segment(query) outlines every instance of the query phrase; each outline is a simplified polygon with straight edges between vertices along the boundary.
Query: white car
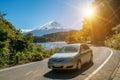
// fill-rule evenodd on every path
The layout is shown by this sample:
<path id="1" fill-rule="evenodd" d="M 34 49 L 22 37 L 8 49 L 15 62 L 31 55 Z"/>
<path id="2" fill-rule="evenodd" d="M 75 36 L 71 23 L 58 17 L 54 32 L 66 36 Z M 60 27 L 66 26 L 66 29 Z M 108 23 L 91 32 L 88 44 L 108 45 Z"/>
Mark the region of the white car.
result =
<path id="1" fill-rule="evenodd" d="M 55 70 L 59 70 L 70 69 L 77 69 L 79 70 L 83 64 L 88 63 L 93 63 L 93 55 L 92 51 L 87 44 L 70 44 L 68 45 L 63 47 L 53 55 L 51 56 L 48 62 L 48 68 Z"/>

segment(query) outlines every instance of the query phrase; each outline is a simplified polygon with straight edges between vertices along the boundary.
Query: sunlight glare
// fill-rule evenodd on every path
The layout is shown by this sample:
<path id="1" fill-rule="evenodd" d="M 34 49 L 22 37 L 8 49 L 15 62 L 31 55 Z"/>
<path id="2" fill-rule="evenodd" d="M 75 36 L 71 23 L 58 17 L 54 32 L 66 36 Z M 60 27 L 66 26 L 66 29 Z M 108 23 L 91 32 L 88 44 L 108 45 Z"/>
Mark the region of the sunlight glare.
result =
<path id="1" fill-rule="evenodd" d="M 88 8 L 87 10 L 86 8 L 85 15 L 85 16 L 90 17 L 92 17 L 94 14 L 94 9 L 92 8 Z"/>

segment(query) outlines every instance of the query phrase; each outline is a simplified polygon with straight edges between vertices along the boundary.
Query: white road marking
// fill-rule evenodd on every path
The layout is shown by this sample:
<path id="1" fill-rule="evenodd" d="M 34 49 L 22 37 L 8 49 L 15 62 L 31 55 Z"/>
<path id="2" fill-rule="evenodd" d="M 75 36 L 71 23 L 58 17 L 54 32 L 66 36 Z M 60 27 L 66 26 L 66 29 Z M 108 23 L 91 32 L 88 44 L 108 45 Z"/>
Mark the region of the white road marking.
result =
<path id="1" fill-rule="evenodd" d="M 90 75 L 86 78 L 83 80 L 90 80 L 90 78 L 96 74 L 103 66 L 107 63 L 113 54 L 113 51 L 110 49 L 109 49 L 111 53 L 108 58 L 104 61 L 102 65 L 98 67 L 95 71 L 90 74 L 92 75 Z"/>
<path id="2" fill-rule="evenodd" d="M 30 71 L 26 73 L 25 76 L 27 76 L 33 72 L 34 71 Z"/>

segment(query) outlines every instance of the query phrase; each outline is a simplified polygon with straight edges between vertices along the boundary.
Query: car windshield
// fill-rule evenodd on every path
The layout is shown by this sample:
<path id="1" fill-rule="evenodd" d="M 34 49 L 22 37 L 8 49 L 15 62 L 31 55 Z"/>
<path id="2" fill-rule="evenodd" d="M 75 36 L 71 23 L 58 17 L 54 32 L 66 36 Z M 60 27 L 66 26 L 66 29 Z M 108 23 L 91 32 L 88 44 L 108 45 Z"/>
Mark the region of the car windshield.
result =
<path id="1" fill-rule="evenodd" d="M 65 46 L 60 49 L 57 53 L 70 53 L 77 52 L 79 50 L 79 46 L 77 45 L 72 45 L 70 46 Z"/>

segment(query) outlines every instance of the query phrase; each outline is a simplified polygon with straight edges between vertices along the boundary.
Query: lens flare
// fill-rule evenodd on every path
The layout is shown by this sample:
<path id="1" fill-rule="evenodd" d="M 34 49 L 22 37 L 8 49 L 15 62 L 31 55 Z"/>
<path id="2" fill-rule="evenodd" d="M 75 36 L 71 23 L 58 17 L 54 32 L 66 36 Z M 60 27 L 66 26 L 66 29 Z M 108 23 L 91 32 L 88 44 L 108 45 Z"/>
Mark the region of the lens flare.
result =
<path id="1" fill-rule="evenodd" d="M 85 10 L 85 16 L 90 17 L 92 17 L 94 14 L 94 9 L 93 8 L 89 8 Z"/>

